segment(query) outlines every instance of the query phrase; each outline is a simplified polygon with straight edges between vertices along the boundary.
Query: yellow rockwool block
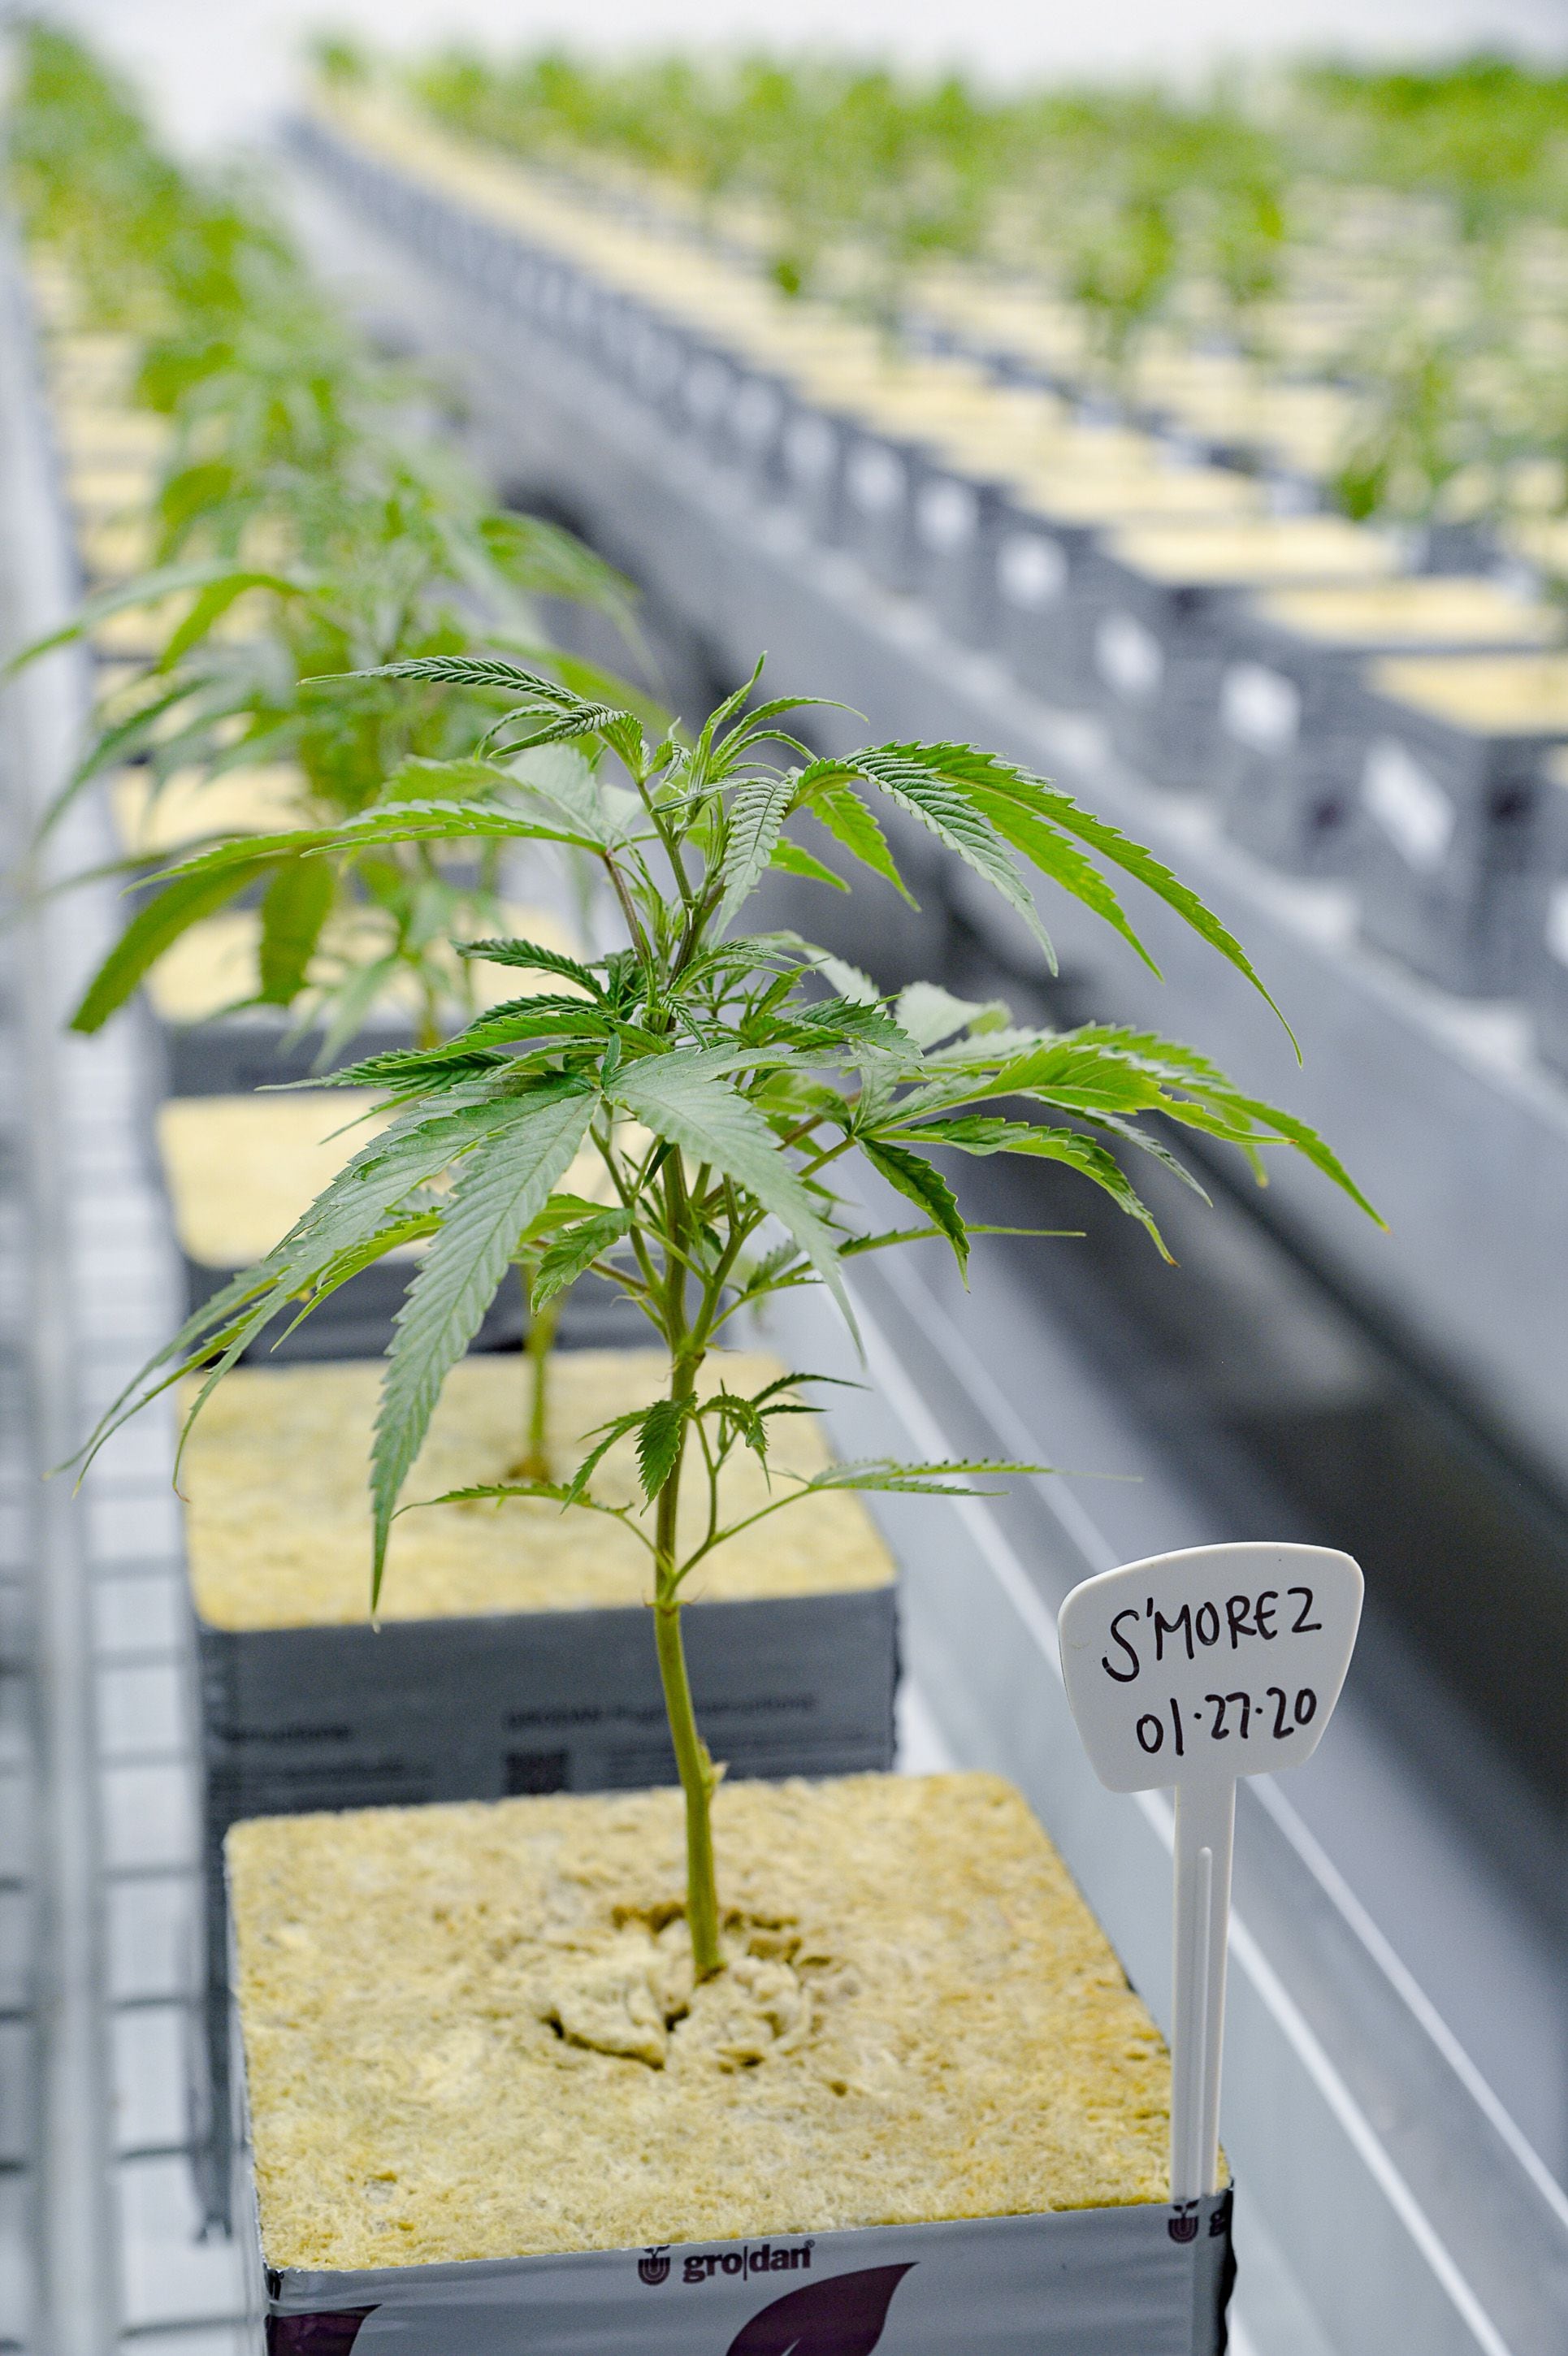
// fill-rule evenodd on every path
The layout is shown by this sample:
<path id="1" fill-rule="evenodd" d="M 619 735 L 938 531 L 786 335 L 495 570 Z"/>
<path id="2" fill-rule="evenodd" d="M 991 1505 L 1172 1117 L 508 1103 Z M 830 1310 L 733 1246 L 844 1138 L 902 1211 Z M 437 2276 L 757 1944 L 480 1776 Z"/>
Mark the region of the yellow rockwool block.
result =
<path id="1" fill-rule="evenodd" d="M 1103 465 L 1095 451 L 1072 444 L 1053 452 L 1043 466 L 1021 470 L 1017 477 L 1021 488 L 1044 512 L 1067 522 L 1115 524 L 1128 521 L 1182 519 L 1184 530 L 1195 531 L 1203 524 L 1245 519 L 1262 510 L 1262 495 L 1258 486 L 1241 475 L 1217 468 Z"/>
<path id="2" fill-rule="evenodd" d="M 682 1811 L 678 1791 L 256 1820 L 230 1832 L 228 1852 L 263 2257 L 269 2266 L 356 2269 L 1165 2201 L 1170 2072 L 1161 2037 L 1058 1856 L 1015 1790 L 986 1774 L 721 1786 L 714 1811 L 727 1967 L 693 1990 L 683 1924 Z"/>
<path id="3" fill-rule="evenodd" d="M 157 1151 L 180 1247 L 189 1259 L 207 1269 L 234 1270 L 259 1261 L 286 1234 L 329 1182 L 391 1118 L 373 1091 L 344 1088 L 168 1098 L 156 1108 Z M 595 1198 L 607 1182 L 602 1157 L 589 1145 L 569 1164 L 562 1188 Z M 388 1258 L 410 1258 L 419 1247 L 405 1245 Z"/>
<path id="4" fill-rule="evenodd" d="M 66 473 L 68 498 L 72 508 L 81 518 L 117 521 L 148 507 L 159 486 L 156 463 L 124 457 L 111 459 L 97 455 L 68 463 Z"/>
<path id="5" fill-rule="evenodd" d="M 383 1364 L 353 1361 L 300 1366 L 237 1368 L 211 1396 L 193 1429 L 182 1464 L 188 1568 L 197 1608 L 207 1623 L 230 1630 L 350 1624 L 368 1616 L 370 1529 L 366 1474 Z M 650 1598 L 650 1554 L 641 1538 L 612 1517 L 538 1499 L 435 1506 L 403 1516 L 394 1526 L 380 1615 L 389 1621 L 636 1605 Z M 803 1499 L 727 1540 L 691 1575 L 693 1601 L 835 1592 L 886 1585 L 894 1576 L 891 1560 L 859 1497 L 840 1491 Z M 414 1501 L 514 1476 L 525 1439 L 528 1374 L 516 1355 L 467 1356 L 452 1369 L 403 1494 Z M 565 1477 L 593 1443 L 587 1435 L 665 1389 L 668 1368 L 660 1352 L 571 1350 L 554 1355 L 549 1385 L 552 1466 Z M 828 1462 L 816 1419 L 799 1415 L 773 1422 L 769 1479 L 748 1450 L 738 1449 L 724 1469 L 720 1515 L 726 1526 L 758 1511 Z M 703 1368 L 701 1386 L 754 1393 L 786 1370 L 763 1354 L 714 1352 Z M 594 1494 L 613 1505 L 642 1503 L 631 1437 L 612 1447 L 594 1476 Z M 706 1484 L 695 1462 L 683 1485 L 679 1530 L 683 1548 L 698 1544 L 705 1528 Z M 637 1526 L 649 1537 L 652 1518 L 644 1509 Z"/>
<path id="6" fill-rule="evenodd" d="M 166 455 L 172 437 L 167 421 L 151 412 L 111 405 L 62 402 L 54 411 L 55 434 L 61 449 L 72 465 L 117 466 L 129 462 L 155 466 Z"/>
<path id="7" fill-rule="evenodd" d="M 177 771 L 156 787 L 142 770 L 119 771 L 111 781 L 111 813 L 123 851 L 152 857 L 175 852 L 206 836 L 284 830 L 304 823 L 306 789 L 302 772 L 289 764 L 271 764 L 227 771 L 210 778 L 199 770 Z"/>
<path id="8" fill-rule="evenodd" d="M 1400 553 L 1393 540 L 1336 517 L 1310 516 L 1286 519 L 1261 517 L 1204 527 L 1155 523 L 1125 526 L 1115 533 L 1109 546 L 1118 559 L 1154 580 L 1166 584 L 1223 586 L 1229 584 L 1374 578 L 1395 572 Z"/>
<path id="9" fill-rule="evenodd" d="M 238 1269 L 261 1258 L 279 1241 L 333 1177 L 389 1118 L 374 1109 L 378 1100 L 371 1091 L 343 1090 L 177 1098 L 160 1104 L 156 1119 L 158 1151 L 180 1247 L 189 1259 L 208 1269 Z"/>
<path id="10" fill-rule="evenodd" d="M 157 961 L 145 984 L 156 1012 L 166 1023 L 189 1024 L 208 1021 L 257 990 L 261 922 L 258 911 L 229 910 L 191 926 Z M 575 985 L 542 972 L 474 959 L 466 962 L 477 1011 L 483 1011 L 540 989 L 570 992 Z M 507 910 L 504 923 L 510 935 L 571 956 L 576 949 L 568 929 L 549 910 L 519 905 Z M 330 979 L 333 959 L 356 954 L 352 920 L 328 928 L 313 982 Z M 392 987 L 378 1004 L 394 1016 L 413 1012 L 416 994 L 410 986 Z"/>
<path id="11" fill-rule="evenodd" d="M 81 558 L 95 593 L 126 584 L 146 571 L 156 560 L 156 543 L 152 526 L 145 516 L 133 516 L 121 519 L 82 523 L 77 534 Z"/>
<path id="12" fill-rule="evenodd" d="M 1434 575 L 1345 587 L 1317 587 L 1274 592 L 1257 601 L 1261 616 L 1311 639 L 1348 648 L 1359 643 L 1383 648 L 1404 639 L 1413 645 L 1445 639 L 1471 646 L 1495 640 L 1502 644 L 1554 643 L 1563 637 L 1563 617 L 1554 608 L 1523 600 L 1484 576 Z"/>
<path id="13" fill-rule="evenodd" d="M 1380 692 L 1458 726 L 1482 734 L 1530 735 L 1568 733 L 1568 654 L 1515 654 L 1391 658 L 1369 665 L 1367 678 Z"/>

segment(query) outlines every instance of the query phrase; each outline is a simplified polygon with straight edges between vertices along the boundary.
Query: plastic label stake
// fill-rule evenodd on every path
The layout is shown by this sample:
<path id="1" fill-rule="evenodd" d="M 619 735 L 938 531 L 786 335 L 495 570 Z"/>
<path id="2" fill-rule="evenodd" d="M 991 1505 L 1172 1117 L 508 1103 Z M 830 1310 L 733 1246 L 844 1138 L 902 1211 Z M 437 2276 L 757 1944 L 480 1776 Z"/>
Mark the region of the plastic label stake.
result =
<path id="1" fill-rule="evenodd" d="M 1219 2190 L 1219 2106 L 1236 1778 L 1300 1764 L 1315 1751 L 1337 1700 L 1355 1645 L 1363 1596 L 1363 1576 L 1353 1558 L 1331 1549 L 1294 1544 L 1239 1543 L 1187 1549 L 1135 1562 L 1086 1580 L 1068 1595 L 1058 1622 L 1063 1672 L 1073 1717 L 1097 1775 L 1114 1792 L 1176 1787 L 1171 2201 L 1187 2204 Z"/>

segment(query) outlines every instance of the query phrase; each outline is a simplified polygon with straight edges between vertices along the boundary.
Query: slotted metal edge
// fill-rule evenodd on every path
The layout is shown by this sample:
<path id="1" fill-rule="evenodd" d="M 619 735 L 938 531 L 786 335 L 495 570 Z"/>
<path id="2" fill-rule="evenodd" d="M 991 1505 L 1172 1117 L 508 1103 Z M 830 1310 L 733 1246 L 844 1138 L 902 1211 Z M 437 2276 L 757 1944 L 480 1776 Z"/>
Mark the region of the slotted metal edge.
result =
<path id="1" fill-rule="evenodd" d="M 111 881 L 40 900 L 31 911 L 22 967 L 32 1431 L 32 1574 L 37 1636 L 36 1718 L 39 1763 L 38 2013 L 39 2057 L 35 2126 L 34 2340 L 48 2356 L 103 2356 L 119 2342 L 184 2356 L 232 2356 L 244 2304 L 235 2252 L 203 2242 L 191 2169 L 186 2048 L 190 1973 L 172 1943 L 195 1944 L 196 1775 L 190 1725 L 175 1699 L 187 1676 L 168 1418 L 148 1417 L 113 1442 L 81 1485 L 43 1477 L 74 1453 L 120 1385 L 172 1331 L 177 1284 L 164 1203 L 145 1160 L 146 1035 L 133 1019 L 91 1040 L 63 1032 L 77 990 L 124 920 Z M 58 478 L 17 236 L 0 223 L 0 541 L 5 655 L 62 623 L 81 596 L 74 551 Z M 71 769 L 91 688 L 88 657 L 68 648 L 19 674 L 5 698 L 7 778 L 24 838 Z M 110 1941 L 127 1898 L 157 1889 L 170 1962 L 146 1987 L 115 1986 Z M 113 855 L 100 797 L 85 796 L 55 831 L 37 881 L 84 871 Z M 162 1596 L 158 1627 L 127 1641 L 113 1591 L 142 1608 Z"/>

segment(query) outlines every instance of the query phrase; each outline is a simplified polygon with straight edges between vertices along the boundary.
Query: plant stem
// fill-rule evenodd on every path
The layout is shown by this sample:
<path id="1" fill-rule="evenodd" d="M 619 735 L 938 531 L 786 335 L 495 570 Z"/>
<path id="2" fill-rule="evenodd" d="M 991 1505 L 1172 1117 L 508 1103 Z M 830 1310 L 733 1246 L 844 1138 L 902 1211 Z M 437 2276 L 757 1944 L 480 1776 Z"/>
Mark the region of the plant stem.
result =
<path id="1" fill-rule="evenodd" d="M 524 1477 L 544 1481 L 552 1477 L 549 1440 L 549 1369 L 563 1303 L 562 1295 L 540 1310 L 530 1310 L 530 1272 L 525 1265 L 520 1269 L 527 1320 L 523 1357 L 528 1377 L 528 1413 L 525 1443 L 521 1468 Z"/>
<path id="2" fill-rule="evenodd" d="M 659 1664 L 668 1721 L 684 1799 L 687 1867 L 687 1917 L 696 1977 L 700 1982 L 720 1971 L 719 1919 L 711 1816 L 711 1797 L 719 1779 L 697 1727 L 683 1646 L 679 1585 L 677 1523 L 681 1480 L 688 1431 L 682 1424 L 671 1472 L 657 1496 L 654 1614 Z M 666 1163 L 665 1190 L 670 1238 L 678 1248 L 666 1253 L 665 1329 L 671 1357 L 670 1398 L 682 1402 L 693 1397 L 703 1350 L 692 1347 L 686 1323 L 684 1268 L 681 1255 L 688 1205 L 679 1151 Z"/>
<path id="3" fill-rule="evenodd" d="M 687 1864 L 687 1914 L 695 1975 L 699 1981 L 715 1975 L 721 1967 L 718 1906 L 711 1819 L 711 1797 L 718 1781 L 706 1746 L 697 1730 L 685 1659 L 678 1596 L 669 1591 L 660 1574 L 655 1604 L 656 1642 L 665 1704 L 684 1797 Z"/>

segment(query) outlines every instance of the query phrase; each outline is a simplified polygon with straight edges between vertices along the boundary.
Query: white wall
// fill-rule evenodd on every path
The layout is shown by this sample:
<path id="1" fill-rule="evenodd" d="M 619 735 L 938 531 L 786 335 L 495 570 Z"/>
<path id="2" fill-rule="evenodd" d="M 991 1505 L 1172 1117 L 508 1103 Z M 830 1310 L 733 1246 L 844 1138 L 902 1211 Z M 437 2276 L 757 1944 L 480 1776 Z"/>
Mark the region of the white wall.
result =
<path id="1" fill-rule="evenodd" d="M 197 140 L 228 137 L 261 123 L 286 97 L 300 37 L 323 24 L 358 28 L 382 45 L 421 46 L 460 36 L 507 48 L 550 37 L 594 45 L 682 41 L 845 44 L 924 62 L 961 61 L 993 76 L 1197 70 L 1219 56 L 1253 57 L 1333 47 L 1363 53 L 1423 56 L 1487 45 L 1568 59 L 1568 0 L 1104 0 L 1094 7 L 1072 0 L 53 0 L 54 14 L 81 27 L 142 72 L 180 134 Z"/>

